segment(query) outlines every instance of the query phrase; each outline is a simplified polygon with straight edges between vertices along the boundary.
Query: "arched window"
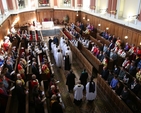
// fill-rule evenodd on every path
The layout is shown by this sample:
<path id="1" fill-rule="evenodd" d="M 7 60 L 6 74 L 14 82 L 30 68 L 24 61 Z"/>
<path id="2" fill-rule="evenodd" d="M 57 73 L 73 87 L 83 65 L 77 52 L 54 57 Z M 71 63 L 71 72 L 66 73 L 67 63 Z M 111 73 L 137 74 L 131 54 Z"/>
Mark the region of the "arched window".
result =
<path id="1" fill-rule="evenodd" d="M 3 4 L 4 11 L 8 11 L 7 3 L 6 0 L 2 0 L 2 4 Z"/>
<path id="2" fill-rule="evenodd" d="M 71 0 L 63 0 L 63 3 L 65 7 L 70 7 L 71 5 Z"/>
<path id="3" fill-rule="evenodd" d="M 50 6 L 49 1 L 50 0 L 38 0 L 38 3 L 39 7 L 49 7 Z"/>
<path id="4" fill-rule="evenodd" d="M 25 8 L 25 0 L 18 0 L 18 3 L 19 9 Z"/>

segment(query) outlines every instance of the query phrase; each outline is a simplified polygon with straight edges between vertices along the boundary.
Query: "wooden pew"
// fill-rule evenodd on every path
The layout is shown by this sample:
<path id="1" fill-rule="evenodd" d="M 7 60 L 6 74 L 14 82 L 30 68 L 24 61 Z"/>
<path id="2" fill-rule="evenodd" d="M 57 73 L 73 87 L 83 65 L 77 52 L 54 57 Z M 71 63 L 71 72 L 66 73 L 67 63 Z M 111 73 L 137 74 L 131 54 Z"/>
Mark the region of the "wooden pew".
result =
<path id="1" fill-rule="evenodd" d="M 12 98 L 12 91 L 10 89 L 9 95 L 11 96 L 8 96 L 8 101 L 7 102 L 6 109 L 5 113 L 10 113 L 10 108 L 11 104 L 14 104 L 11 102 Z M 11 84 L 10 88 L 14 87 L 13 86 L 13 84 Z"/>
<path id="2" fill-rule="evenodd" d="M 99 48 L 102 48 L 103 46 L 103 44 L 91 36 L 90 35 L 90 40 L 93 42 L 97 45 L 98 45 Z"/>
<path id="3" fill-rule="evenodd" d="M 102 63 L 87 49 L 79 42 L 78 43 L 79 46 L 78 47 L 81 52 L 87 59 L 97 70 L 99 72 L 101 72 L 103 67 Z"/>
<path id="4" fill-rule="evenodd" d="M 108 84 L 109 83 L 105 83 L 107 82 L 98 74 L 97 79 L 97 83 L 98 89 L 99 87 L 101 91 L 102 89 L 102 91 L 109 101 L 110 101 L 111 105 L 115 106 L 113 107 L 118 109 L 115 110 L 120 113 L 133 113 L 127 105 L 120 99 L 110 87 Z"/>
<path id="5" fill-rule="evenodd" d="M 67 36 L 69 40 L 74 39 L 75 39 L 75 37 L 69 33 L 69 31 L 65 28 L 63 28 L 63 33 Z"/>
<path id="6" fill-rule="evenodd" d="M 99 33 L 97 33 L 97 38 L 96 39 L 101 41 L 101 43 L 106 44 L 108 47 L 110 44 L 110 42 L 102 37 L 101 37 Z"/>
<path id="7" fill-rule="evenodd" d="M 11 101 L 12 97 L 12 91 L 14 90 L 10 90 L 9 95 L 11 95 L 11 96 L 8 97 L 7 106 L 6 104 L 6 109 L 5 113 L 10 113 L 10 108 L 11 104 L 13 104 Z M 18 56 L 17 58 L 13 72 L 14 70 L 16 73 L 17 64 L 18 60 Z M 21 44 L 20 42 L 18 50 L 18 53 L 19 55 Z M 11 89 L 13 86 L 13 82 L 10 87 Z M 14 46 L 15 46 L 15 45 L 14 44 Z"/>
<path id="8" fill-rule="evenodd" d="M 28 94 L 27 92 L 26 96 L 25 100 L 26 98 L 25 105 L 26 103 L 25 108 L 25 113 L 29 113 L 29 92 Z M 26 88 L 30 89 L 29 88 L 29 81 L 27 81 L 26 84 Z"/>
<path id="9" fill-rule="evenodd" d="M 141 106 L 140 108 L 141 103 L 141 99 L 137 96 L 128 88 L 129 94 L 130 92 L 129 97 L 129 101 L 130 99 L 137 108 L 137 110 L 141 111 Z M 125 85 L 121 80 L 119 81 L 122 85 L 127 87 L 127 85 Z M 131 79 L 132 79 L 132 78 L 131 77 Z M 130 106 L 129 105 L 129 107 L 130 107 Z M 131 109 L 132 109 L 132 108 L 131 107 Z"/>
<path id="10" fill-rule="evenodd" d="M 69 44 L 72 52 L 74 56 L 75 54 L 76 56 L 81 62 L 84 66 L 90 75 L 94 74 L 93 73 L 93 66 L 92 65 L 83 55 L 75 46 L 73 46 L 71 42 Z"/>
<path id="11" fill-rule="evenodd" d="M 93 67 L 89 61 L 88 63 L 88 61 L 76 47 L 74 46 L 73 45 L 70 41 L 69 44 L 69 45 L 74 56 L 75 54 L 76 56 L 83 64 L 90 75 L 92 75 L 93 71 Z M 60 30 L 60 34 L 63 35 L 64 35 L 65 38 L 68 39 L 68 37 L 63 33 L 64 32 Z"/>
<path id="12" fill-rule="evenodd" d="M 44 113 L 48 113 L 47 106 L 47 104 L 46 99 L 43 103 L 44 109 Z M 44 81 L 41 81 L 41 85 L 42 89 L 44 92 L 45 93 L 46 92 L 44 86 Z M 46 97 L 46 94 L 44 94 L 44 97 Z"/>

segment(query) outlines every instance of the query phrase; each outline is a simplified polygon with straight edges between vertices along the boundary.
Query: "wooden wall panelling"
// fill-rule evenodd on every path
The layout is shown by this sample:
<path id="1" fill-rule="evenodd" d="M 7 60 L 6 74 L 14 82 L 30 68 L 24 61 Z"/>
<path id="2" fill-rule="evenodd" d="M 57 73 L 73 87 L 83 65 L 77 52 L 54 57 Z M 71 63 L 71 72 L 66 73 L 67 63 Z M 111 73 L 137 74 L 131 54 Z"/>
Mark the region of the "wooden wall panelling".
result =
<path id="1" fill-rule="evenodd" d="M 116 36 L 115 31 L 115 25 L 113 23 L 109 23 L 109 26 L 110 34 L 114 33 Z"/>
<path id="2" fill-rule="evenodd" d="M 31 23 L 31 25 L 36 18 L 36 14 L 35 11 L 30 11 L 28 12 L 21 13 L 17 14 L 19 15 L 19 25 L 21 26 L 25 24 L 26 23 Z"/>
<path id="3" fill-rule="evenodd" d="M 122 39 L 123 27 L 119 26 L 118 27 L 118 32 L 117 36 L 121 39 Z"/>
<path id="4" fill-rule="evenodd" d="M 106 30 L 106 27 L 108 27 L 106 21 L 104 20 L 102 21 L 101 22 L 101 28 L 102 30 Z"/>
<path id="5" fill-rule="evenodd" d="M 114 27 L 114 32 L 110 34 L 113 35 L 113 34 L 117 37 L 119 37 L 118 30 L 119 32 L 119 26 L 117 25 L 116 27 L 113 23 L 114 26 L 111 27 Z"/>
<path id="6" fill-rule="evenodd" d="M 122 34 L 121 39 L 123 43 L 128 42 L 126 40 L 128 39 L 125 39 L 125 36 L 129 35 L 127 34 L 127 30 L 128 29 L 124 28 Z"/>
<path id="7" fill-rule="evenodd" d="M 133 32 L 131 40 L 132 41 L 128 44 L 134 44 L 138 46 L 139 45 L 141 40 L 139 40 L 139 34 L 137 32 Z"/>
<path id="8" fill-rule="evenodd" d="M 129 43 L 132 43 L 133 39 L 132 41 L 133 32 L 132 31 L 128 29 L 127 32 L 128 39 L 126 40 L 125 41 Z"/>
<path id="9" fill-rule="evenodd" d="M 136 38 L 137 40 L 136 39 L 136 44 L 134 45 L 141 46 L 140 44 L 141 42 L 141 34 L 138 34 Z"/>
<path id="10" fill-rule="evenodd" d="M 63 17 L 63 13 L 62 15 L 63 12 L 59 10 L 55 10 L 54 13 L 54 19 L 58 19 L 60 23 L 61 21 L 62 23 Z"/>

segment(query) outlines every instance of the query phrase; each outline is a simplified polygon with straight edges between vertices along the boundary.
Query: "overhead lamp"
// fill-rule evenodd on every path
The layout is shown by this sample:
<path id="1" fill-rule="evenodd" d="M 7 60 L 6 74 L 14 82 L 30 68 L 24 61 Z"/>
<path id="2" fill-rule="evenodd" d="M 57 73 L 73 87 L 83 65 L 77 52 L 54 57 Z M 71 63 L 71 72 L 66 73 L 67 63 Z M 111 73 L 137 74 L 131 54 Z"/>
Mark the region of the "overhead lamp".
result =
<path id="1" fill-rule="evenodd" d="M 86 17 L 83 17 L 83 21 L 85 18 Z"/>
<path id="2" fill-rule="evenodd" d="M 141 46 L 141 41 L 140 44 Z"/>
<path id="3" fill-rule="evenodd" d="M 76 16 L 80 16 L 78 14 L 78 12 L 77 10 Z"/>
<path id="4" fill-rule="evenodd" d="M 109 30 L 108 26 L 106 29 L 107 30 Z"/>
<path id="5" fill-rule="evenodd" d="M 128 39 L 128 36 L 125 36 L 125 39 Z"/>
<path id="6" fill-rule="evenodd" d="M 90 21 L 90 19 L 87 19 L 87 21 Z"/>
<path id="7" fill-rule="evenodd" d="M 98 24 L 98 26 L 101 26 L 101 24 Z"/>

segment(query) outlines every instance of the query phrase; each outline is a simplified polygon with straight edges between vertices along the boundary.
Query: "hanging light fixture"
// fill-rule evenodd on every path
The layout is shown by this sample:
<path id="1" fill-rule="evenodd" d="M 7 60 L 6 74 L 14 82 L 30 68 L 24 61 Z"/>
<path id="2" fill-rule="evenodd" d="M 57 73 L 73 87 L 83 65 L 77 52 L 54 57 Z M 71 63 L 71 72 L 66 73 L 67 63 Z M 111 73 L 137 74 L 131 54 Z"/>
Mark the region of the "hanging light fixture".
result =
<path id="1" fill-rule="evenodd" d="M 78 14 L 78 12 L 77 10 L 76 16 L 80 16 Z"/>

